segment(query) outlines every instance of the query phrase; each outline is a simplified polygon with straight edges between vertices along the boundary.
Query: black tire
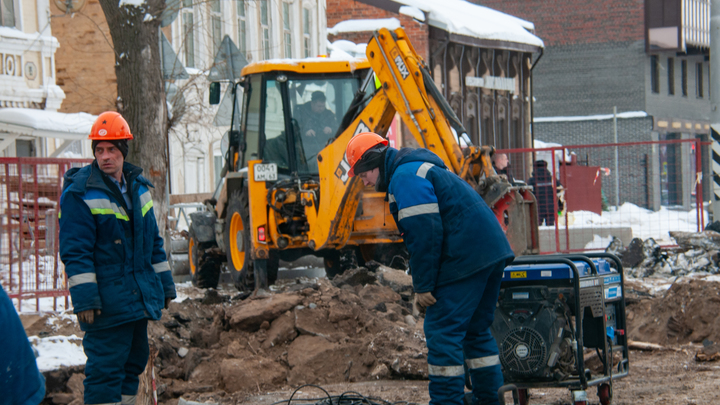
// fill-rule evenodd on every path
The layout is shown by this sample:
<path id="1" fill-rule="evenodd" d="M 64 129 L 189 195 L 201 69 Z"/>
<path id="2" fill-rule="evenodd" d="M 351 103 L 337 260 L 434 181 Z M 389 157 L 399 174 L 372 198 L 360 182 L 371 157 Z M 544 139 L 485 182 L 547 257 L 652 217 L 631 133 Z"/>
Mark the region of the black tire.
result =
<path id="1" fill-rule="evenodd" d="M 221 260 L 219 260 L 216 250 L 217 245 L 214 241 L 210 242 L 198 242 L 193 228 L 191 224 L 189 234 L 189 247 L 188 252 L 193 285 L 199 288 L 216 288 L 218 284 L 221 270 Z"/>
<path id="2" fill-rule="evenodd" d="M 268 285 L 272 285 L 277 279 L 279 260 L 277 253 L 271 250 L 268 259 L 252 259 L 252 249 L 250 228 L 245 224 L 249 224 L 249 207 L 247 189 L 233 192 L 228 202 L 224 236 L 225 240 L 227 265 L 228 269 L 232 276 L 235 287 L 240 291 L 250 291 L 255 289 L 256 284 L 255 263 L 260 260 L 266 260 L 267 276 Z"/>
<path id="3" fill-rule="evenodd" d="M 225 220 L 225 230 L 224 235 L 226 251 L 227 267 L 232 276 L 233 281 L 236 288 L 241 291 L 253 290 L 254 286 L 254 278 L 250 244 L 250 231 L 248 226 L 249 222 L 249 210 L 248 199 L 246 190 L 233 192 L 228 200 L 227 213 Z"/>

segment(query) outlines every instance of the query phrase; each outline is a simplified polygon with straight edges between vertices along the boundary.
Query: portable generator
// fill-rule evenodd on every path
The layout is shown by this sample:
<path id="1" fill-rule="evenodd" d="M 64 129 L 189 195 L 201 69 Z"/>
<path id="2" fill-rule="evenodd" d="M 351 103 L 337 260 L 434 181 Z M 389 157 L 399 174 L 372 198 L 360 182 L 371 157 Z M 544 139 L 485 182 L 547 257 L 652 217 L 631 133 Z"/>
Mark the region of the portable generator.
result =
<path id="1" fill-rule="evenodd" d="M 527 256 L 517 258 L 505 271 L 491 331 L 497 343 L 505 384 L 499 391 L 500 402 L 504 404 L 504 393 L 512 390 L 515 404 L 527 405 L 529 388 L 565 388 L 570 389 L 574 405 L 587 405 L 587 387 L 597 386 L 600 403 L 606 405 L 612 402 L 612 381 L 628 375 L 629 368 L 624 296 L 624 276 L 620 260 L 612 254 L 573 255 Z M 602 372 L 592 372 L 585 368 L 584 356 L 586 349 L 595 349 L 602 365 Z M 471 382 L 466 379 L 469 388 Z"/>

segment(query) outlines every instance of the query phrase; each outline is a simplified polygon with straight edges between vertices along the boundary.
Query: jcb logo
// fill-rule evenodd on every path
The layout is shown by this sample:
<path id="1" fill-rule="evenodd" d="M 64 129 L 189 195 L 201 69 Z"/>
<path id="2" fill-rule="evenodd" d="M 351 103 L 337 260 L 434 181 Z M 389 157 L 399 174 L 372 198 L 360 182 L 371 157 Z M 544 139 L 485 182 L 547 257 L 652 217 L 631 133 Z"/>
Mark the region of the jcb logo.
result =
<path id="1" fill-rule="evenodd" d="M 347 160 L 347 156 L 344 155 L 335 172 L 336 177 L 338 177 L 345 185 L 349 178 L 348 173 L 351 168 Z M 353 137 L 361 133 L 366 132 L 371 132 L 370 128 L 361 120 L 356 128 L 354 132 Z"/>
<path id="2" fill-rule="evenodd" d="M 409 71 L 402 57 L 397 49 L 398 48 L 394 48 L 391 53 L 393 57 L 393 59 L 401 75 L 403 80 L 408 76 L 409 76 Z"/>

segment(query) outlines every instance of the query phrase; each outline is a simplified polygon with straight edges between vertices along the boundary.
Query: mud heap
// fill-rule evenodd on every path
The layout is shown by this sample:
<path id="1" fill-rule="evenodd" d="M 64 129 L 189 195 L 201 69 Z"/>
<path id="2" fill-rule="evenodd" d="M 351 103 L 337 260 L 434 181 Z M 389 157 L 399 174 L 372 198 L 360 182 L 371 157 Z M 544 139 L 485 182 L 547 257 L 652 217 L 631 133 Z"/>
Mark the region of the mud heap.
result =
<path id="1" fill-rule="evenodd" d="M 174 403 L 179 399 L 219 402 L 234 402 L 250 395 L 309 383 L 322 384 L 382 379 L 427 379 L 427 351 L 422 330 L 422 319 L 412 313 L 412 279 L 402 271 L 376 265 L 373 272 L 364 267 L 350 270 L 332 280 L 322 279 L 288 280 L 286 284 L 274 286 L 274 291 L 250 295 L 227 291 L 207 290 L 203 298 L 187 299 L 180 303 L 173 302 L 160 321 L 148 324 L 151 345 L 157 353 L 155 368 L 158 377 L 157 386 L 160 403 Z M 82 381 L 81 368 L 54 373 L 67 383 L 53 383 L 62 394 L 49 392 L 55 403 L 81 398 L 82 384 L 71 386 L 70 381 Z"/>

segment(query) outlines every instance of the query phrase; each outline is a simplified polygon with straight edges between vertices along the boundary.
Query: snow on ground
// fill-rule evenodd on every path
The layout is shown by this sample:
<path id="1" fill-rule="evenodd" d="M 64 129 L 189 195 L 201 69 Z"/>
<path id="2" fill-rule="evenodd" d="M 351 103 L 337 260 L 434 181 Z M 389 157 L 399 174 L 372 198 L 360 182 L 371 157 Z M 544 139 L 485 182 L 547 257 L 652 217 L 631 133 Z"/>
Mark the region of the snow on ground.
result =
<path id="1" fill-rule="evenodd" d="M 613 207 L 601 215 L 586 211 L 577 211 L 568 213 L 569 229 L 597 229 L 613 227 L 631 227 L 633 236 L 642 239 L 652 238 L 661 245 L 673 245 L 677 243 L 670 237 L 669 232 L 673 231 L 698 232 L 697 210 L 683 211 L 670 209 L 663 207 L 658 211 L 653 211 L 642 208 L 630 203 L 624 203 L 618 210 Z M 595 234 L 595 240 L 589 244 L 587 248 L 607 247 L 607 243 L 600 247 L 600 243 L 605 241 Z M 704 214 L 707 219 L 709 214 L 705 210 Z"/>
<path id="2" fill-rule="evenodd" d="M 40 338 L 36 336 L 32 336 L 28 338 L 32 346 L 38 351 L 37 364 L 40 371 L 45 371 L 54 370 L 64 366 L 84 365 L 87 359 L 84 353 L 81 345 L 82 339 L 74 335 L 69 336 L 56 336 Z"/>

